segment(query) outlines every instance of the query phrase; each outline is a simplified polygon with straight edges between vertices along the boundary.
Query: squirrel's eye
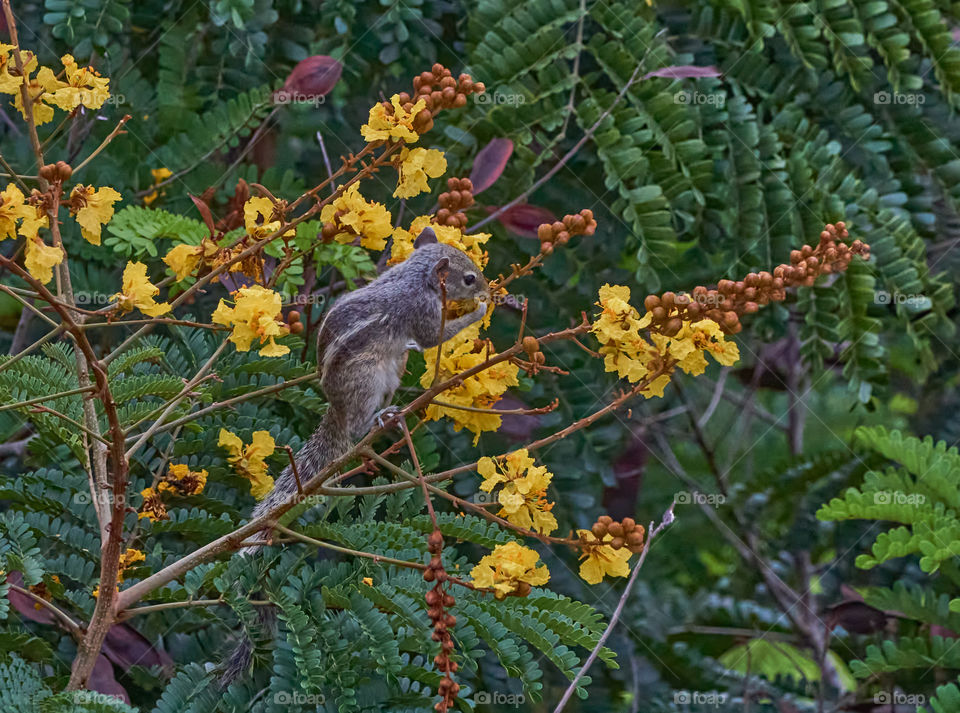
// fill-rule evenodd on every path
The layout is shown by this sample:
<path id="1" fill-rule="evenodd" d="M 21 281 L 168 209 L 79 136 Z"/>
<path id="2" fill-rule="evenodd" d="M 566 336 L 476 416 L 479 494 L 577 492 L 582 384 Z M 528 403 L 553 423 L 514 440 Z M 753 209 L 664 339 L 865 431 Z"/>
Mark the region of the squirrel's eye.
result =
<path id="1" fill-rule="evenodd" d="M 472 273 L 466 273 L 463 278 L 464 285 L 473 285 L 476 280 L 476 275 Z"/>

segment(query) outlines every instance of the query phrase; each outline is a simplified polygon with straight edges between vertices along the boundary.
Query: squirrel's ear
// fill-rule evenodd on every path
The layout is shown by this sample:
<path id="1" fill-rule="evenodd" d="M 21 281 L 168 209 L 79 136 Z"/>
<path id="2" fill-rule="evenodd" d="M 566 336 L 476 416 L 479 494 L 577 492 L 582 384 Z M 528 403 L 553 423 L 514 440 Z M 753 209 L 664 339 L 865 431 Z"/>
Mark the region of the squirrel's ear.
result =
<path id="1" fill-rule="evenodd" d="M 438 243 L 438 240 L 436 235 L 432 228 L 426 226 L 414 241 L 414 249 L 419 248 L 425 245 Z"/>
<path id="2" fill-rule="evenodd" d="M 449 264 L 450 262 L 448 257 L 445 256 L 438 259 L 434 265 L 432 278 L 431 282 L 439 288 L 439 284 L 442 278 L 444 278 L 449 269 Z"/>

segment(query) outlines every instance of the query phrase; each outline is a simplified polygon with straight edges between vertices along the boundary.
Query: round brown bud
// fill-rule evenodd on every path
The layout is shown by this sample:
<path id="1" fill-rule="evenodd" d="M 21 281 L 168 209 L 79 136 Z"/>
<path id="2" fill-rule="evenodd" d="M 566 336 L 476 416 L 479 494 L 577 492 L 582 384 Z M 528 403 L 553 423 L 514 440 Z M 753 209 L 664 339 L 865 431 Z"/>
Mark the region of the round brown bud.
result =
<path id="1" fill-rule="evenodd" d="M 561 221 L 555 221 L 551 226 L 552 230 L 554 234 L 558 234 L 566 229 L 564 225 Z"/>
<path id="2" fill-rule="evenodd" d="M 625 517 L 621 522 L 622 527 L 625 533 L 630 533 L 635 529 L 636 525 L 634 518 Z"/>
<path id="3" fill-rule="evenodd" d="M 472 182 L 469 178 L 465 177 L 460 179 L 459 185 L 459 189 L 462 191 L 473 192 L 473 186 Z"/>
<path id="4" fill-rule="evenodd" d="M 666 324 L 663 329 L 664 333 L 668 336 L 673 336 L 677 334 L 681 330 L 682 326 L 682 321 L 678 318 L 675 317 Z"/>
<path id="5" fill-rule="evenodd" d="M 304 330 L 304 326 L 302 322 L 298 321 L 290 324 L 289 329 L 292 334 L 301 334 Z"/>
<path id="6" fill-rule="evenodd" d="M 473 85 L 473 92 L 480 94 L 485 92 L 485 84 L 482 82 L 475 82 Z"/>
<path id="7" fill-rule="evenodd" d="M 541 244 L 541 253 L 545 255 L 550 255 L 553 251 L 553 247 L 552 243 L 545 242 Z"/>
<path id="8" fill-rule="evenodd" d="M 433 607 L 437 605 L 441 598 L 441 594 L 435 589 L 432 589 L 427 591 L 425 595 L 425 601 L 429 607 Z"/>
<path id="9" fill-rule="evenodd" d="M 568 231 L 562 229 L 556 236 L 556 242 L 561 244 L 565 244 L 570 240 L 570 235 Z"/>
<path id="10" fill-rule="evenodd" d="M 792 264 L 797 264 L 801 260 L 803 256 L 800 250 L 793 249 L 790 253 L 790 260 Z"/>
<path id="11" fill-rule="evenodd" d="M 609 543 L 610 546 L 615 549 L 620 549 L 624 546 L 625 542 L 624 537 L 614 537 Z"/>
<path id="12" fill-rule="evenodd" d="M 696 303 L 690 303 L 686 308 L 686 312 L 688 316 L 692 319 L 696 318 L 700 315 L 701 307 Z"/>
<path id="13" fill-rule="evenodd" d="M 538 351 L 533 356 L 533 360 L 535 364 L 539 365 L 543 365 L 545 362 L 545 357 L 543 353 Z"/>
<path id="14" fill-rule="evenodd" d="M 666 291 L 661 297 L 661 303 L 665 309 L 670 310 L 674 305 L 674 300 L 676 295 L 671 291 Z"/>
<path id="15" fill-rule="evenodd" d="M 538 226 L 537 232 L 539 240 L 542 242 L 550 242 L 553 238 L 553 232 L 551 226 L 548 224 L 542 224 Z"/>
<path id="16" fill-rule="evenodd" d="M 633 546 L 642 545 L 644 540 L 644 533 L 642 529 L 635 529 L 629 533 L 626 537 L 626 541 L 628 545 Z"/>
<path id="17" fill-rule="evenodd" d="M 610 524 L 608 528 L 608 533 L 615 537 L 622 537 L 624 533 L 623 527 L 621 523 L 615 521 Z"/>
<path id="18" fill-rule="evenodd" d="M 444 543 L 442 533 L 438 530 L 433 530 L 428 537 L 428 543 L 429 547 L 434 548 L 442 548 Z M 436 557 L 433 559 L 439 563 L 439 557 Z"/>
<path id="19" fill-rule="evenodd" d="M 724 324 L 729 327 L 731 327 L 739 322 L 739 318 L 735 311 L 727 311 L 724 316 Z"/>
<path id="20" fill-rule="evenodd" d="M 454 101 L 457 94 L 456 89 L 451 86 L 447 86 L 442 91 L 442 97 L 445 102 L 450 103 Z"/>
<path id="21" fill-rule="evenodd" d="M 745 313 L 750 314 L 757 312 L 759 309 L 759 305 L 755 302 L 749 301 L 744 304 L 743 308 Z"/>
<path id="22" fill-rule="evenodd" d="M 286 318 L 288 323 L 293 323 L 299 321 L 301 316 L 299 311 L 295 310 L 290 310 L 287 314 Z"/>
<path id="23" fill-rule="evenodd" d="M 453 107 L 461 108 L 465 106 L 467 102 L 467 95 L 460 93 L 455 96 L 453 103 Z"/>
<path id="24" fill-rule="evenodd" d="M 718 282 L 717 290 L 722 294 L 725 294 L 733 290 L 735 283 L 727 279 L 723 279 Z"/>
<path id="25" fill-rule="evenodd" d="M 597 520 L 598 523 L 602 523 L 603 525 L 608 526 L 613 522 L 612 518 L 608 515 L 601 515 Z"/>
<path id="26" fill-rule="evenodd" d="M 451 88 L 455 88 L 457 83 L 456 79 L 448 75 L 441 78 L 440 85 L 442 89 Z"/>
<path id="27" fill-rule="evenodd" d="M 432 582 L 435 578 L 435 573 L 433 569 L 427 568 L 423 573 L 423 579 L 428 582 Z"/>
<path id="28" fill-rule="evenodd" d="M 657 322 L 662 322 L 667 316 L 667 312 L 662 306 L 658 306 L 651 310 L 653 320 Z"/>
<path id="29" fill-rule="evenodd" d="M 435 80 L 434 75 L 429 72 L 425 71 L 420 74 L 421 83 L 429 85 L 432 85 Z"/>
<path id="30" fill-rule="evenodd" d="M 535 337 L 531 336 L 525 336 L 522 341 L 522 346 L 524 350 L 528 353 L 533 353 L 539 351 L 539 342 Z"/>
<path id="31" fill-rule="evenodd" d="M 595 522 L 592 527 L 591 530 L 593 534 L 598 540 L 602 540 L 607 533 L 606 527 L 600 522 Z"/>
<path id="32" fill-rule="evenodd" d="M 644 301 L 644 305 L 647 311 L 652 311 L 660 306 L 660 298 L 656 295 L 651 294 L 646 297 Z"/>

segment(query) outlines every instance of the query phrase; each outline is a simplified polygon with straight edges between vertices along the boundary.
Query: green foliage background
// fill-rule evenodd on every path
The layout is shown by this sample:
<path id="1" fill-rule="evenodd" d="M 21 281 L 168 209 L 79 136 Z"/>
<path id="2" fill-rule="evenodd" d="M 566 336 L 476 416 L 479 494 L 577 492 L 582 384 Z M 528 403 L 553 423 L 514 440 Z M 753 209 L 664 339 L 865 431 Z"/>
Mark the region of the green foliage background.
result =
<path id="1" fill-rule="evenodd" d="M 603 0 L 455 1 L 223 0 L 208 3 L 105 0 L 14 2 L 23 42 L 50 65 L 67 50 L 109 76 L 117 100 L 56 139 L 48 152 L 73 164 L 97 145 L 125 112 L 134 119 L 84 175 L 84 182 L 115 187 L 126 199 L 98 249 L 67 232 L 75 290 L 92 300 L 115 291 L 126 258 L 149 260 L 180 241 L 198 242 L 205 232 L 189 198 L 214 187 L 214 212 L 221 217 L 240 177 L 289 199 L 327 177 L 318 132 L 332 157 L 362 147 L 358 129 L 373 101 L 409 87 L 410 78 L 437 61 L 484 82 L 493 100 L 444 113 L 423 144 L 446 150 L 450 176 L 468 175 L 477 152 L 493 138 L 510 137 L 516 148 L 500 181 L 480 196 L 470 221 L 517 196 L 560 159 L 611 104 L 630 76 L 673 65 L 716 65 L 723 77 L 689 80 L 651 77 L 635 84 L 581 150 L 530 201 L 559 215 L 589 206 L 600 224 L 596 234 L 557 252 L 537 274 L 519 283 L 535 333 L 566 327 L 591 306 L 604 282 L 630 284 L 636 298 L 771 268 L 836 219 L 872 246 L 873 258 L 750 318 L 739 340 L 743 360 L 727 377 L 713 372 L 547 450 L 562 529 L 588 526 L 601 512 L 656 520 L 677 493 L 696 489 L 724 496 L 712 519 L 694 505 L 677 505 L 677 522 L 653 551 L 621 626 L 608 643 L 620 668 L 594 667 L 587 700 L 567 710 L 691 711 L 685 692 L 722 692 L 722 709 L 741 710 L 748 691 L 755 710 L 815 710 L 815 695 L 864 699 L 893 688 L 929 698 L 937 685 L 955 681 L 960 658 L 928 625 L 960 632 L 946 601 L 956 596 L 955 463 L 938 474 L 927 512 L 856 512 L 847 488 L 882 477 L 903 493 L 930 492 L 883 466 L 889 458 L 923 479 L 877 429 L 855 440 L 856 427 L 883 425 L 954 443 L 960 436 L 955 289 L 960 232 L 959 53 L 951 34 L 960 10 L 945 0 L 607 2 Z M 201 567 L 150 601 L 223 596 L 229 606 L 147 614 L 132 621 L 150 642 L 162 642 L 178 666 L 173 681 L 139 667 L 116 673 L 140 711 L 275 710 L 276 691 L 324 692 L 329 710 L 428 710 L 432 672 L 418 578 L 369 563 L 312 557 L 297 547 L 272 551 L 251 571 L 234 560 Z M 78 456 L 78 436 L 50 416 L 0 410 L 0 443 L 36 432 L 23 456 L 3 459 L 2 557 L 31 584 L 59 576 L 58 598 L 80 617 L 91 610 L 99 542 Z M 555 589 L 587 604 L 542 592 L 498 607 L 482 597 L 458 596 L 458 642 L 470 690 L 525 693 L 527 710 L 546 710 L 593 646 L 622 584 L 586 588 L 577 578 L 573 559 L 545 552 Z M 140 451 L 134 470 L 135 491 L 170 457 L 210 471 L 206 493 L 172 508 L 170 523 L 140 524 L 150 572 L 242 521 L 252 504 L 245 482 L 232 475 L 215 440 L 221 426 L 243 437 L 260 427 L 296 449 L 325 408 L 321 392 L 305 385 L 200 420 Z M 746 542 L 780 578 L 812 595 L 820 619 L 854 587 L 869 587 L 866 604 L 915 615 L 897 631 L 834 631 L 835 681 L 821 687 L 804 641 L 775 602 L 755 562 L 746 562 L 724 532 Z M 2 710 L 71 709 L 54 695 L 69 675 L 71 639 L 8 610 L 0 630 Z M 146 339 L 110 365 L 126 424 L 145 417 L 207 359 L 216 345 L 205 335 L 177 326 Z M 415 496 L 358 502 L 306 516 L 306 533 L 398 557 L 423 557 L 426 521 Z M 608 400 L 616 384 L 585 352 L 566 346 L 549 350 L 548 358 L 571 373 L 538 377 L 518 396 L 534 406 L 561 398 L 560 411 L 519 427 L 546 433 Z M 257 633 L 251 606 L 231 588 L 238 579 L 247 593 L 262 591 L 280 607 L 284 635 L 275 648 L 262 641 L 260 675 L 222 697 L 204 683 L 240 624 Z M 312 353 L 292 338 L 293 356 L 276 360 L 228 352 L 195 400 L 205 404 L 310 372 Z M 21 400 L 77 387 L 68 346 L 56 342 L 0 374 L 3 400 Z M 270 98 L 296 62 L 317 53 L 341 60 L 344 76 L 321 106 L 273 106 Z M 375 265 L 360 249 L 330 249 L 314 254 L 317 288 L 371 275 Z M 471 451 L 468 438 L 436 425 L 417 442 L 426 467 L 455 464 Z M 490 275 L 533 253 L 537 243 L 492 223 Z M 443 526 L 452 537 L 487 547 L 503 536 L 471 519 L 450 519 Z M 28 142 L 4 121 L 1 152 L 11 164 L 35 174 Z M 912 523 L 864 555 L 872 524 L 826 522 L 851 517 Z M 20 309 L 0 297 L 0 351 L 11 344 Z M 159 166 L 180 174 L 147 209 L 141 202 Z M 519 318 L 504 309 L 491 330 L 494 339 L 511 340 Z M 481 453 L 495 454 L 512 444 L 510 433 L 481 438 Z M 449 550 L 449 564 L 467 568 L 483 548 Z M 396 208 L 390 175 L 369 196 Z M 955 710 L 960 694 L 948 686 L 931 710 Z M 406 218 L 428 211 L 435 197 L 424 194 L 405 207 Z M 923 549 L 921 525 L 945 540 L 933 555 Z M 65 397 L 50 406 L 76 418 L 80 398 Z M 206 315 L 220 294 L 213 288 L 195 309 Z M 462 495 L 476 491 L 470 474 L 451 486 Z M 813 579 L 800 577 L 801 561 L 810 561 Z M 297 234 L 306 246 L 315 224 Z M 757 644 L 772 634 L 779 648 Z"/>

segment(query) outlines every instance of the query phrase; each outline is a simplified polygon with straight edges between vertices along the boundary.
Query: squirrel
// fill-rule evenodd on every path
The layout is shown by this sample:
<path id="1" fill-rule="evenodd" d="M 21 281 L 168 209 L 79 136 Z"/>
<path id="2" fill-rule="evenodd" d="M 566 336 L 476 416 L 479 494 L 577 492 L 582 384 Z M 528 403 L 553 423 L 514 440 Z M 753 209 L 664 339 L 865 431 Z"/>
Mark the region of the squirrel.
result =
<path id="1" fill-rule="evenodd" d="M 447 341 L 467 326 L 483 318 L 488 309 L 489 287 L 482 273 L 466 253 L 455 247 L 439 243 L 434 231 L 427 226 L 416 238 L 412 255 L 370 283 L 338 299 L 322 321 L 317 340 L 318 369 L 328 408 L 314 433 L 293 459 L 301 482 L 308 482 L 329 464 L 346 453 L 386 414 L 403 374 L 410 348 L 422 351 Z M 291 466 L 286 466 L 265 499 L 256 504 L 251 517 L 259 517 L 298 492 L 297 479 Z M 251 663 L 252 645 L 245 635 L 227 663 L 220 682 L 222 689 L 245 672 Z M 475 310 L 445 321 L 443 295 L 449 302 L 478 304 Z M 260 623 L 268 630 L 275 629 L 274 615 L 268 606 L 260 608 Z M 240 550 L 245 556 L 256 552 L 263 545 L 255 544 Z"/>

